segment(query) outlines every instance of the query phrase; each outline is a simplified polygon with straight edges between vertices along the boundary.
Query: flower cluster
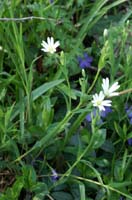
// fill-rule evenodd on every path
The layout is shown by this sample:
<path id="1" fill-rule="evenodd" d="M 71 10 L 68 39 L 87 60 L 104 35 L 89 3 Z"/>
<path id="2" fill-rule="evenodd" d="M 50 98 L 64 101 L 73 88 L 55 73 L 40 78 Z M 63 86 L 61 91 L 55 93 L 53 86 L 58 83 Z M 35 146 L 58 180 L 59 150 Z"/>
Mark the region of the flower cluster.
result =
<path id="1" fill-rule="evenodd" d="M 119 95 L 119 93 L 118 92 L 114 92 L 121 86 L 117 83 L 119 82 L 116 82 L 112 85 L 110 86 L 109 82 L 109 78 L 105 78 L 107 79 L 103 79 L 102 84 L 102 92 L 101 90 L 99 94 L 97 94 L 97 93 L 93 95 L 93 99 L 92 102 L 94 107 L 98 107 L 100 111 L 106 110 L 105 109 L 105 107 L 111 107 L 111 105 L 112 101 L 110 100 L 104 99 L 106 98 Z"/>

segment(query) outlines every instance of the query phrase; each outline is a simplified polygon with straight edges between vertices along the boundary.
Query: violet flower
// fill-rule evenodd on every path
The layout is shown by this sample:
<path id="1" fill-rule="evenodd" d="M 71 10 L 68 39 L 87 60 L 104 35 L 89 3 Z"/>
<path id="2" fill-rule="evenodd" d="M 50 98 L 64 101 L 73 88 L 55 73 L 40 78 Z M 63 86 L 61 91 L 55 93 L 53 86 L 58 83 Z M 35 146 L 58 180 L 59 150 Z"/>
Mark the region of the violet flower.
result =
<path id="1" fill-rule="evenodd" d="M 121 196 L 119 200 L 125 200 L 124 197 Z"/>
<path id="2" fill-rule="evenodd" d="M 59 179 L 58 172 L 57 174 L 56 170 L 52 169 L 51 181 L 52 180 L 54 182 L 58 180 Z"/>
<path id="3" fill-rule="evenodd" d="M 132 124 L 132 106 L 130 106 L 126 105 L 125 108 L 127 116 L 129 120 L 129 123 Z"/>
<path id="4" fill-rule="evenodd" d="M 54 1 L 55 0 L 49 0 L 49 1 L 51 5 Z"/>
<path id="5" fill-rule="evenodd" d="M 112 112 L 112 109 L 109 107 L 105 107 L 105 110 L 99 112 L 100 119 L 99 120 L 97 123 L 98 124 L 102 124 L 103 122 L 102 118 L 103 120 L 105 118 L 109 115 L 108 114 Z M 97 111 L 97 109 L 94 109 L 93 111 L 86 116 L 86 120 L 90 123 L 92 121 L 92 117 L 96 117 Z"/>
<path id="6" fill-rule="evenodd" d="M 132 124 L 132 106 L 129 106 L 127 103 L 125 107 L 126 114 L 129 120 L 129 123 Z M 129 138 L 127 141 L 128 145 L 131 146 L 132 146 L 132 138 Z"/>
<path id="7" fill-rule="evenodd" d="M 90 68 L 91 64 L 91 63 L 93 60 L 92 56 L 91 58 L 86 52 L 83 54 L 83 57 L 80 57 L 79 55 L 78 59 L 77 57 L 79 65 L 81 69 Z"/>
<path id="8" fill-rule="evenodd" d="M 127 141 L 128 145 L 131 146 L 132 146 L 132 138 L 129 138 Z"/>
<path id="9" fill-rule="evenodd" d="M 93 111 L 86 116 L 86 120 L 89 122 L 93 121 L 92 120 L 92 116 L 95 117 L 96 115 L 97 110 L 95 108 Z"/>
<path id="10" fill-rule="evenodd" d="M 109 107 L 105 107 L 105 110 L 102 111 L 101 110 L 100 115 L 102 118 L 106 118 L 108 114 L 112 112 L 112 109 Z"/>

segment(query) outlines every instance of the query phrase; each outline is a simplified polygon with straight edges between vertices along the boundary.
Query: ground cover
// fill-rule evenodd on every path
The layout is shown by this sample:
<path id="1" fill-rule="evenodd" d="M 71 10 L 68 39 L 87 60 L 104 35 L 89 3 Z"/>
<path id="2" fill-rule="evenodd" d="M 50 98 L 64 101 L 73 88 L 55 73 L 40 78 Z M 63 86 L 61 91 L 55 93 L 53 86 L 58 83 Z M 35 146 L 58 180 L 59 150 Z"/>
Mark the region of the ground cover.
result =
<path id="1" fill-rule="evenodd" d="M 0 90 L 0 200 L 105 200 L 128 200 L 132 199 L 132 175 L 131 171 L 132 161 L 132 47 L 132 5 L 131 1 L 123 0 L 68 0 L 70 1 L 52 0 L 39 1 L 25 0 L 5 0 L 0 3 Z"/>

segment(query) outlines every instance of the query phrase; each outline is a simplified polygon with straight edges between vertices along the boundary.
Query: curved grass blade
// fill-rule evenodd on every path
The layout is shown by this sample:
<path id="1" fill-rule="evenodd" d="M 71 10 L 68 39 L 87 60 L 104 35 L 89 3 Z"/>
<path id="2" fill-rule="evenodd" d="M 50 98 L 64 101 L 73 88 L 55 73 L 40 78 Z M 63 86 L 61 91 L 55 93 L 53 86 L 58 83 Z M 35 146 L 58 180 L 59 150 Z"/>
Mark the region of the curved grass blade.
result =
<path id="1" fill-rule="evenodd" d="M 52 81 L 48 83 L 45 83 L 37 88 L 31 92 L 31 96 L 33 101 L 34 101 L 45 93 L 49 90 L 60 84 L 65 80 L 63 79 L 58 80 Z M 12 113 L 13 113 L 11 117 L 11 121 L 12 120 L 20 113 L 20 103 L 16 104 L 16 105 Z M 27 98 L 28 97 L 24 97 L 23 102 L 24 100 L 24 105 L 26 104 Z"/>

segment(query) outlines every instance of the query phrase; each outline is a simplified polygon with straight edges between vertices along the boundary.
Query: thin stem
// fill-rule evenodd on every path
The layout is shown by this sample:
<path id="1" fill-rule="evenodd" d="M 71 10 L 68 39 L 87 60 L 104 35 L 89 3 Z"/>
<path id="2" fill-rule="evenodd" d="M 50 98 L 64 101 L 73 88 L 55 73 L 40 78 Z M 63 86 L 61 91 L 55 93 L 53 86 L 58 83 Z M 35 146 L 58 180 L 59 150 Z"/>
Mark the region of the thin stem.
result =
<path id="1" fill-rule="evenodd" d="M 69 176 L 78 180 L 87 182 L 92 183 L 96 185 L 100 186 L 106 189 L 106 190 L 110 190 L 126 197 L 132 200 L 132 197 L 125 193 L 120 191 L 120 190 L 117 189 L 112 187 L 113 186 L 103 184 L 102 182 L 97 182 L 97 181 L 82 177 L 74 175 L 71 175 Z M 67 177 L 70 175 L 68 174 L 57 174 L 61 177 Z M 41 176 L 37 176 L 41 178 L 42 177 L 47 177 L 50 175 L 39 175 Z M 131 183 L 132 182 L 128 182 L 129 186 Z M 53 187 L 49 188 L 52 189 L 52 188 Z M 57 183 L 59 182 L 58 180 Z"/>
<path id="2" fill-rule="evenodd" d="M 55 200 L 48 194 L 46 196 L 51 200 Z"/>
<path id="3" fill-rule="evenodd" d="M 117 189 L 114 188 L 108 185 L 103 184 L 99 182 L 91 180 L 92 179 L 87 179 L 82 177 L 71 175 L 71 177 L 76 178 L 76 179 L 88 182 L 90 182 L 103 187 L 106 189 L 108 189 L 122 195 L 132 200 L 132 196 L 131 198 L 129 195 L 122 192 Z"/>
<path id="4" fill-rule="evenodd" d="M 70 168 L 65 172 L 57 183 L 57 184 L 62 181 L 65 176 L 70 175 L 71 172 L 74 168 L 80 161 L 87 152 L 90 151 L 91 148 L 93 143 L 92 138 L 91 139 L 89 144 L 81 154 Z"/>
<path id="5" fill-rule="evenodd" d="M 98 78 L 100 71 L 100 69 L 98 69 L 98 70 L 95 77 L 94 81 L 93 81 L 91 86 L 88 90 L 87 93 L 90 93 L 94 86 Z"/>
<path id="6" fill-rule="evenodd" d="M 122 95 L 127 93 L 132 92 L 132 88 L 124 90 L 120 92 L 119 91 L 119 95 Z"/>
<path id="7" fill-rule="evenodd" d="M 66 123 L 73 117 L 74 113 L 75 112 L 68 112 L 64 118 L 58 125 L 55 129 L 48 133 L 50 134 L 47 135 L 43 138 L 37 142 L 36 142 L 34 146 L 26 152 L 17 158 L 13 161 L 11 162 L 15 163 L 19 161 L 21 161 L 21 159 L 28 155 L 28 154 L 32 152 L 37 148 L 41 148 L 43 146 L 44 149 L 44 146 L 41 144 L 46 144 L 46 142 L 48 142 L 51 137 L 54 137 L 64 129 Z"/>
<path id="8" fill-rule="evenodd" d="M 7 17 L 1 18 L 0 17 L 0 21 L 14 21 L 21 22 L 31 20 L 37 19 L 38 20 L 43 20 L 54 21 L 58 24 L 62 23 L 62 20 L 56 20 L 52 18 L 39 17 L 35 16 L 31 16 L 29 17 L 16 18 L 10 17 L 12 18 L 5 18 Z"/>

